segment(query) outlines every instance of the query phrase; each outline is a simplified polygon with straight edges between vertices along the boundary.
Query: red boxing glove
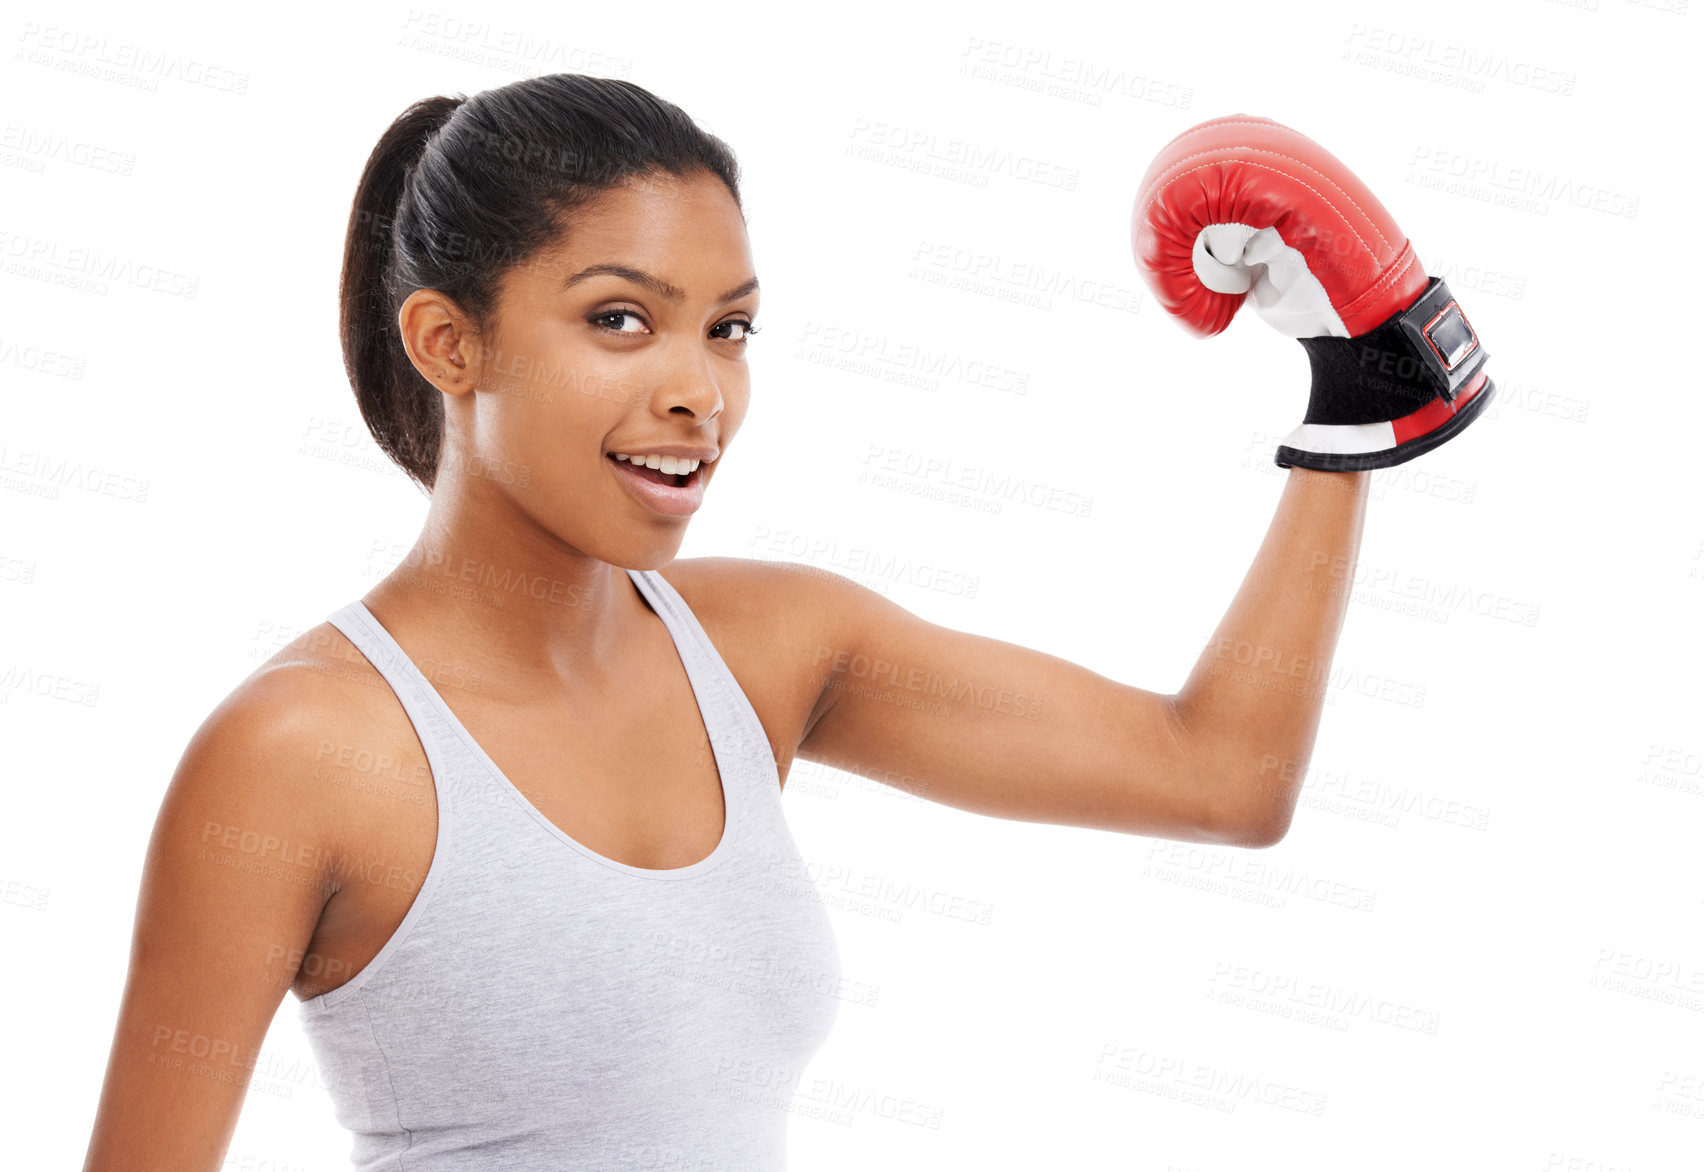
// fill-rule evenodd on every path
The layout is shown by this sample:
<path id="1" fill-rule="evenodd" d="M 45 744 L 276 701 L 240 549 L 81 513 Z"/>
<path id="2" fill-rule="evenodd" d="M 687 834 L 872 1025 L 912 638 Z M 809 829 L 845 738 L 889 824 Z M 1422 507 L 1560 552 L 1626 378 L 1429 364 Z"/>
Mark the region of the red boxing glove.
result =
<path id="1" fill-rule="evenodd" d="M 1304 422 L 1281 440 L 1274 462 L 1326 471 L 1368 470 L 1400 464 L 1450 439 L 1476 418 L 1495 391 L 1483 368 L 1486 352 L 1443 280 L 1426 276 L 1408 240 L 1379 201 L 1344 165 L 1312 140 L 1270 119 L 1237 115 L 1203 122 L 1172 139 L 1152 162 L 1141 182 L 1133 213 L 1132 244 L 1138 266 L 1158 301 L 1192 332 L 1206 337 L 1224 330 L 1250 293 L 1257 313 L 1282 332 L 1299 340 L 1309 355 L 1314 381 Z"/>

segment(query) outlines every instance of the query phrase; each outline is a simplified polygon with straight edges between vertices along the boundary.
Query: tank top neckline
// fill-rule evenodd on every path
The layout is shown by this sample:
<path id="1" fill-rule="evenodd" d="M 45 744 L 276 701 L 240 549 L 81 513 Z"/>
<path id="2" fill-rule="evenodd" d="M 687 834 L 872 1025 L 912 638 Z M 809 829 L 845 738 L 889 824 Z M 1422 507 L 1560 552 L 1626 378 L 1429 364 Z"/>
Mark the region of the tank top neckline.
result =
<path id="1" fill-rule="evenodd" d="M 694 656 L 682 642 L 693 634 L 662 592 L 648 577 L 653 571 L 626 570 L 627 574 L 665 625 L 686 673 L 709 740 L 723 797 L 724 821 L 721 837 L 710 854 L 696 862 L 679 868 L 646 868 L 615 860 L 581 843 L 556 825 L 515 785 L 466 728 L 435 687 L 360 598 L 348 604 L 342 612 L 353 616 L 394 655 L 397 667 L 443 719 L 445 725 L 476 760 L 528 815 L 559 841 L 597 863 L 631 876 L 663 880 L 694 878 L 720 865 L 730 855 L 743 808 L 740 796 L 743 792 L 728 772 L 739 763 L 729 761 L 718 746 L 720 728 L 716 722 L 725 710 L 716 704 L 706 704 L 706 695 L 716 682 L 709 677 L 710 664 L 703 655 Z M 443 820 L 445 796 L 441 780 L 434 778 L 440 824 Z"/>

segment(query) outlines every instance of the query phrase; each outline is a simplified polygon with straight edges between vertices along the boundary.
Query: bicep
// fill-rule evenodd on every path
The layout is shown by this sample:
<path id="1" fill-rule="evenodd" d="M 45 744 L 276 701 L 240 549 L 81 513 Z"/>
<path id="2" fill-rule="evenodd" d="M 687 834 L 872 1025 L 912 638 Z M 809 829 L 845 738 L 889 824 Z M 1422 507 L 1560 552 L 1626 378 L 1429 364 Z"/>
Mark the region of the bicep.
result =
<path id="1" fill-rule="evenodd" d="M 329 892 L 320 802 L 313 795 L 304 748 L 314 743 L 295 733 L 291 716 L 272 711 L 262 702 L 223 704 L 197 732 L 167 787 L 146 853 L 133 931 L 130 960 L 85 1170 L 217 1169 L 235 1127 L 259 1048 L 299 966 Z"/>
<path id="2" fill-rule="evenodd" d="M 1169 696 L 1124 684 L 1059 657 L 1015 644 L 934 624 L 844 578 L 819 587 L 822 624 L 814 655 L 828 703 L 799 748 L 799 756 L 904 788 L 931 800 L 994 817 L 1078 826 L 1192 841 L 1231 840 L 1233 818 L 1219 806 L 1220 791 L 1206 776 Z"/>

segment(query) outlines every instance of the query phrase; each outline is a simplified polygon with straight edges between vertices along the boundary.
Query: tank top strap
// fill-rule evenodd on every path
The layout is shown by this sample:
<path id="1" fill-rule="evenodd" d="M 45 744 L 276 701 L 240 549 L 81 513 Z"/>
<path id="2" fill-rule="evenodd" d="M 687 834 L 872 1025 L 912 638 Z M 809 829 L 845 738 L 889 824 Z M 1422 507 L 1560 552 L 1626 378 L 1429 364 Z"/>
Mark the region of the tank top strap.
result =
<path id="1" fill-rule="evenodd" d="M 718 756 L 741 762 L 740 777 L 757 779 L 761 791 L 756 797 L 779 797 L 780 778 L 766 731 L 745 693 L 686 602 L 675 589 L 657 570 L 629 570 L 630 576 L 669 629 L 700 704 L 708 732 Z"/>
<path id="2" fill-rule="evenodd" d="M 368 660 L 390 686 L 407 715 L 424 750 L 432 777 L 438 811 L 440 849 L 448 845 L 447 826 L 455 787 L 445 782 L 465 771 L 457 755 L 460 748 L 441 698 L 429 688 L 421 671 L 416 667 L 392 636 L 381 626 L 358 598 L 330 614 L 326 620 L 339 629 Z"/>

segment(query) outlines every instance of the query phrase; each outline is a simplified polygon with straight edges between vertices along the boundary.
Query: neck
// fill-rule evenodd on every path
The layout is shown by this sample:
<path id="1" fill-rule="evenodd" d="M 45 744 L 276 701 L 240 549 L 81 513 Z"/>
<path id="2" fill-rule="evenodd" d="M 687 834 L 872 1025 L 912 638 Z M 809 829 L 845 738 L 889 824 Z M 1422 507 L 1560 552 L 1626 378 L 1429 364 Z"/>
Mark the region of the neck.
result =
<path id="1" fill-rule="evenodd" d="M 569 690 L 604 688 L 615 680 L 632 645 L 636 621 L 650 612 L 626 570 L 569 547 L 512 507 L 472 510 L 462 494 L 436 491 L 420 537 L 399 565 L 362 600 L 382 623 L 416 657 L 436 656 L 444 673 L 462 672 L 483 682 L 478 689 L 496 698 L 520 699 Z"/>

